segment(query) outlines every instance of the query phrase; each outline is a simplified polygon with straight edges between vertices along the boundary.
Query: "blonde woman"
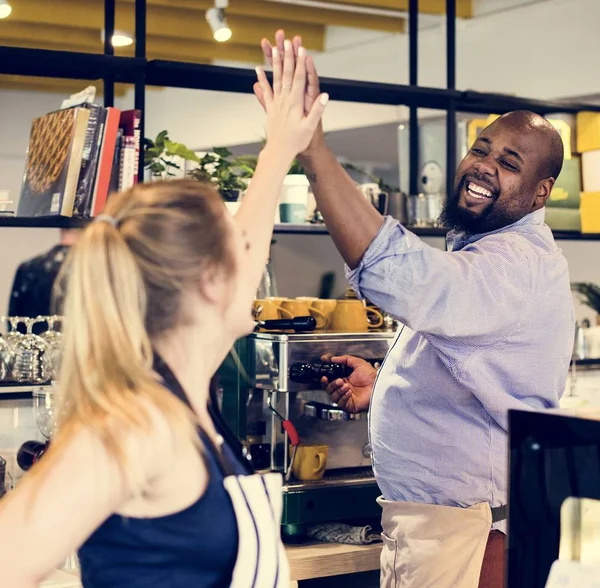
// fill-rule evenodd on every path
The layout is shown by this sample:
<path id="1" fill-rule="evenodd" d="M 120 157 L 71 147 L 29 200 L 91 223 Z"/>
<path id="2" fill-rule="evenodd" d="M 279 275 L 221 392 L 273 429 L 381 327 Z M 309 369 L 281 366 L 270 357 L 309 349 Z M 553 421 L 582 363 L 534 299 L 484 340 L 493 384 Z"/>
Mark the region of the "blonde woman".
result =
<path id="1" fill-rule="evenodd" d="M 288 585 L 288 567 L 280 540 L 281 480 L 275 473 L 264 477 L 252 474 L 234 445 L 222 439 L 225 433 L 209 408 L 209 381 L 236 339 L 252 331 L 251 306 L 268 254 L 278 193 L 295 154 L 305 149 L 325 109 L 327 94 L 305 116 L 306 55 L 300 51 L 295 69 L 293 48 L 287 43 L 283 63 L 276 61 L 272 89 L 261 69 L 256 73 L 267 98 L 267 141 L 250 188 L 235 219 L 230 216 L 212 186 L 183 181 L 141 185 L 111 199 L 104 214 L 87 228 L 70 256 L 65 307 L 66 338 L 60 382 L 62 419 L 49 451 L 0 506 L 0 564 L 2 588 L 33 588 L 74 549 L 79 549 L 83 587 L 174 588 L 224 586 L 268 588 Z"/>

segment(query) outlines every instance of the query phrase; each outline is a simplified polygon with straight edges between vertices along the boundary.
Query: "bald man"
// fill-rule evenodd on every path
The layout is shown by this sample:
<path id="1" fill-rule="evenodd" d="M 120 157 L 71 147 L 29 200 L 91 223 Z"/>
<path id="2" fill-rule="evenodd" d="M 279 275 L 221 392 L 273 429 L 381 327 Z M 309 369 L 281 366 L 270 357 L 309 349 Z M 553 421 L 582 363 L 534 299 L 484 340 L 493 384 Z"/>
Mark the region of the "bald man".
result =
<path id="1" fill-rule="evenodd" d="M 347 277 L 359 296 L 370 300 L 404 324 L 378 374 L 363 360 L 346 356 L 332 359 L 349 365 L 354 370 L 348 379 L 324 382 L 333 400 L 350 412 L 368 411 L 374 473 L 382 493 L 383 549 L 381 559 L 381 585 L 386 587 L 437 588 L 502 588 L 507 495 L 507 410 L 556 408 L 565 386 L 572 349 L 575 321 L 567 264 L 544 220 L 544 207 L 563 163 L 563 146 L 560 136 L 546 120 L 534 113 L 519 111 L 502 116 L 484 130 L 460 164 L 442 218 L 450 229 L 446 252 L 429 246 L 391 217 L 383 218 L 365 199 L 327 146 L 321 129 L 317 130 L 309 149 L 300 156 L 327 227 L 347 265 Z M 309 59 L 306 109 L 320 92 L 314 64 Z M 266 39 L 262 46 L 268 59 L 279 57 Z M 279 30 L 275 42 L 283 48 L 284 34 Z"/>

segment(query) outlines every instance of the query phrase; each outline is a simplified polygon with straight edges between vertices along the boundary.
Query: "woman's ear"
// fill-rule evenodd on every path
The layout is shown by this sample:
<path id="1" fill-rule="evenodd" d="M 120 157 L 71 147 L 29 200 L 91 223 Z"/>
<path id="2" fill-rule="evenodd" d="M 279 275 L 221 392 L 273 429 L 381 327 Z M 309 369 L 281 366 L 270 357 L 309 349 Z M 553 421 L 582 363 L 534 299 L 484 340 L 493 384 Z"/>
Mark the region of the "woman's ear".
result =
<path id="1" fill-rule="evenodd" d="M 230 287 L 226 272 L 221 268 L 215 265 L 212 265 L 203 271 L 202 279 L 198 285 L 200 295 L 212 304 L 217 304 L 222 300 L 226 299 L 227 293 Z"/>

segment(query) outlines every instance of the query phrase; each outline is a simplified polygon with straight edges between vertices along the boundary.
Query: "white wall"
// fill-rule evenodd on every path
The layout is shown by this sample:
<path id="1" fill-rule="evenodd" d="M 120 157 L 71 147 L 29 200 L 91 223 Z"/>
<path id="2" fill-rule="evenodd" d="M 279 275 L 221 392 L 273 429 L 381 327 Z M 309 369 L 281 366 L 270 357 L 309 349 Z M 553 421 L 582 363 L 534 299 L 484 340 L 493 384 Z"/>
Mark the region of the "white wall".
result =
<path id="1" fill-rule="evenodd" d="M 266 133 L 264 125 L 265 117 L 262 109 L 253 95 L 208 91 L 177 89 L 170 88 L 160 91 L 148 92 L 147 97 L 147 135 L 152 137 L 164 129 L 168 129 L 171 139 L 182 142 L 191 147 L 198 148 L 254 142 L 259 142 L 264 139 Z M 399 120 L 399 108 L 394 106 L 361 104 L 332 101 L 328 107 L 324 120 L 325 130 L 330 131 L 359 126 L 375 125 Z"/>
<path id="2" fill-rule="evenodd" d="M 496 11 L 507 4 L 500 0 L 494 0 L 495 4 L 487 6 L 491 13 L 457 23 L 457 88 L 508 93 L 537 98 L 548 98 L 578 96 L 597 93 L 600 89 L 600 80 L 597 74 L 597 57 L 600 53 L 600 36 L 597 31 L 600 20 L 600 3 L 596 0 L 550 0 L 534 3 L 530 2 L 509 10 Z M 374 34 L 367 38 L 349 30 L 344 37 L 343 31 L 333 30 L 331 34 L 333 49 L 315 58 L 320 75 L 381 82 L 408 83 L 408 39 L 406 35 Z M 445 70 L 446 66 L 445 31 L 443 25 L 419 32 L 419 84 L 426 86 L 446 86 Z M 481 4 L 479 13 L 486 12 Z M 486 6 L 492 0 L 484 0 Z"/>

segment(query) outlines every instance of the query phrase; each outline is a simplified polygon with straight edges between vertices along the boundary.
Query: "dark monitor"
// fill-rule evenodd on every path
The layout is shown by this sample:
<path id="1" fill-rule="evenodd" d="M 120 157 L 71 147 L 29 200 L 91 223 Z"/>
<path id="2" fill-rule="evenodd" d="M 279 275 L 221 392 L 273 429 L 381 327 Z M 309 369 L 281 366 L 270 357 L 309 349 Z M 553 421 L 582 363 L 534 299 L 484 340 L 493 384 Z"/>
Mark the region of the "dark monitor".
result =
<path id="1" fill-rule="evenodd" d="M 520 411 L 509 411 L 509 489 L 508 512 L 508 559 L 507 588 L 544 588 L 552 565 L 559 555 L 561 506 L 567 497 L 600 499 L 600 421 L 560 415 L 555 413 L 543 413 Z"/>

